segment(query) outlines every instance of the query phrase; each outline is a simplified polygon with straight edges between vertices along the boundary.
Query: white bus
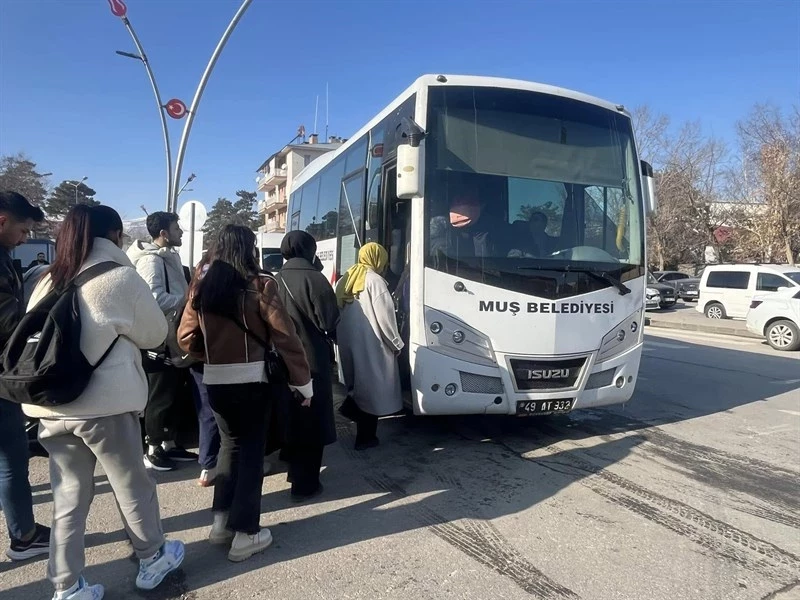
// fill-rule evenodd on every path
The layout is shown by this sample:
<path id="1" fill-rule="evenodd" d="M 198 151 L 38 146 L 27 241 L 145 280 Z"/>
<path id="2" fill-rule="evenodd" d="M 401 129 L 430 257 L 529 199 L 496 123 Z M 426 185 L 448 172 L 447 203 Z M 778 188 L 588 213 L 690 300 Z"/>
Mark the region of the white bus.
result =
<path id="1" fill-rule="evenodd" d="M 354 263 L 360 245 L 377 240 L 389 250 L 390 260 L 386 277 L 397 299 L 398 317 L 408 350 L 401 356 L 409 402 L 417 415 L 468 414 L 545 415 L 626 402 L 634 391 L 642 349 L 646 268 L 645 213 L 656 208 L 651 166 L 638 159 L 630 115 L 622 106 L 563 89 L 524 81 L 471 76 L 422 76 L 339 149 L 312 162 L 294 181 L 289 205 L 290 227 L 313 233 L 332 283 Z"/>

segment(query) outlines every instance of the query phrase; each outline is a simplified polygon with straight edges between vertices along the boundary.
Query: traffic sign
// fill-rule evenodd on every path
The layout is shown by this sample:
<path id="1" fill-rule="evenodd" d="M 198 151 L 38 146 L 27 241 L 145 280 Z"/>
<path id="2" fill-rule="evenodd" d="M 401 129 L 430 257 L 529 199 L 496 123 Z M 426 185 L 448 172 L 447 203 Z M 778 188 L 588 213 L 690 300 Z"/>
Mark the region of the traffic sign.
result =
<path id="1" fill-rule="evenodd" d="M 185 117 L 188 111 L 188 110 L 184 102 L 179 99 L 174 98 L 169 100 L 165 106 L 166 109 L 169 116 L 175 119 L 181 119 Z"/>
<path id="2" fill-rule="evenodd" d="M 207 219 L 207 211 L 204 205 L 200 201 L 191 200 L 183 204 L 180 208 L 178 213 L 181 224 L 187 231 L 191 231 L 192 225 L 195 231 L 202 229 Z"/>
<path id="3" fill-rule="evenodd" d="M 127 7 L 123 0 L 108 0 L 110 7 L 112 13 L 116 16 L 121 18 L 126 16 L 127 12 Z"/>

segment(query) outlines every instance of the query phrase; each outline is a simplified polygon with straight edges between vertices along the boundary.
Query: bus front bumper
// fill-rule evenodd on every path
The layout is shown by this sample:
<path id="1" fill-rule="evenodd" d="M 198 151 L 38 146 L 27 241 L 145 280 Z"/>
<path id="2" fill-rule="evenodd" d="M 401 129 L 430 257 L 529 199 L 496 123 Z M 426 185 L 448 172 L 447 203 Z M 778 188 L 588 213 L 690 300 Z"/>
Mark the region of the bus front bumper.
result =
<path id="1" fill-rule="evenodd" d="M 414 385 L 413 408 L 415 414 L 422 415 L 490 414 L 507 415 L 531 415 L 525 408 L 536 405 L 536 414 L 551 414 L 564 411 L 565 401 L 570 400 L 568 411 L 625 403 L 632 397 L 637 379 L 643 344 L 637 344 L 625 352 L 600 363 L 595 363 L 596 352 L 588 356 L 586 365 L 575 386 L 569 389 L 533 391 L 517 391 L 508 368 L 485 366 L 453 358 L 423 347 L 417 347 L 413 361 L 413 381 Z M 497 354 L 498 363 L 506 366 L 508 356 Z M 554 401 L 550 404 L 542 405 L 542 401 Z M 514 359 L 525 359 L 515 354 Z"/>

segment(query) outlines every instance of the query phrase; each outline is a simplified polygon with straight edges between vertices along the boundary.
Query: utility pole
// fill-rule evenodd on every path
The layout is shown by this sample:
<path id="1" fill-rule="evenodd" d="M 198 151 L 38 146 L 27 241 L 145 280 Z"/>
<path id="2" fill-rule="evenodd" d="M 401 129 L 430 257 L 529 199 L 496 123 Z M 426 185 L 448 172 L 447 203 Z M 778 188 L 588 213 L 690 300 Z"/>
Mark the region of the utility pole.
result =
<path id="1" fill-rule="evenodd" d="M 165 205 L 167 212 L 176 212 L 181 170 L 189 135 L 195 114 L 204 90 L 219 56 L 227 41 L 252 0 L 244 0 L 223 34 L 214 51 L 199 82 L 191 107 L 187 109 L 186 105 L 178 98 L 171 99 L 164 105 L 150 63 L 127 15 L 127 7 L 124 0 L 108 0 L 112 14 L 121 19 L 132 39 L 139 54 L 121 51 L 115 51 L 119 55 L 141 61 L 146 70 L 157 105 L 164 141 L 166 164 L 167 185 Z M 187 117 L 180 143 L 174 169 L 172 158 L 169 133 L 166 119 L 167 115 L 177 120 Z"/>

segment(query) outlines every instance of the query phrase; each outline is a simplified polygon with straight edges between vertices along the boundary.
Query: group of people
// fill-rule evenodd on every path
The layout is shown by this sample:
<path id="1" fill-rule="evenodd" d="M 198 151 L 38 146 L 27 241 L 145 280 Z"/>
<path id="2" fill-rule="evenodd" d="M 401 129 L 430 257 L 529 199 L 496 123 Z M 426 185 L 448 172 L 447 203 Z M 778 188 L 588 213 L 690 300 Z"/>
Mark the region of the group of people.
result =
<path id="1" fill-rule="evenodd" d="M 287 464 L 292 500 L 300 503 L 323 492 L 320 476 L 324 447 L 336 440 L 332 364 L 337 346 L 347 395 L 339 413 L 357 423 L 356 449 L 376 446 L 378 417 L 402 410 L 397 356 L 404 346 L 395 318 L 395 305 L 383 274 L 389 261 L 386 249 L 372 242 L 359 250 L 358 262 L 345 273 L 334 290 L 322 274 L 313 236 L 301 231 L 288 232 L 280 249 L 286 262 L 274 277 L 260 270 L 254 232 L 237 225 L 224 226 L 193 273 L 183 267 L 176 249 L 182 236 L 176 215 L 156 212 L 147 218 L 152 243 L 134 242 L 126 254 L 122 219 L 111 207 L 77 205 L 66 216 L 57 235 L 55 257 L 27 302 L 28 311 L 52 291 L 66 290 L 80 273 L 99 263 L 115 262 L 115 267 L 82 284 L 77 293 L 82 321 L 80 349 L 95 369 L 84 392 L 72 403 L 51 407 L 19 405 L 0 398 L 0 500 L 11 537 L 10 559 L 19 561 L 49 552 L 47 574 L 55 589 L 54 600 L 100 600 L 104 587 L 84 581 L 84 532 L 94 492 L 94 468 L 99 461 L 113 490 L 126 532 L 140 563 L 135 586 L 152 590 L 184 561 L 184 545 L 178 540 L 166 540 L 160 518 L 156 482 L 147 470 L 170 470 L 176 461 L 200 461 L 200 485 L 214 485 L 209 543 L 227 546 L 229 560 L 242 561 L 270 546 L 272 533 L 260 524 L 265 455 L 278 449 Z M 25 312 L 21 278 L 9 254 L 45 215 L 18 193 L 0 191 L 0 344 L 6 343 Z M 39 420 L 39 441 L 49 454 L 53 507 L 52 529 L 34 522 L 23 413 Z M 178 444 L 180 397 L 193 394 L 199 428 L 199 457 Z M 145 429 L 143 456 L 142 415 Z"/>

